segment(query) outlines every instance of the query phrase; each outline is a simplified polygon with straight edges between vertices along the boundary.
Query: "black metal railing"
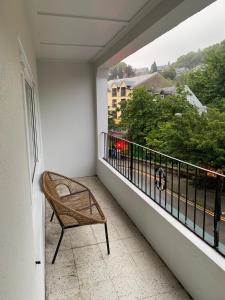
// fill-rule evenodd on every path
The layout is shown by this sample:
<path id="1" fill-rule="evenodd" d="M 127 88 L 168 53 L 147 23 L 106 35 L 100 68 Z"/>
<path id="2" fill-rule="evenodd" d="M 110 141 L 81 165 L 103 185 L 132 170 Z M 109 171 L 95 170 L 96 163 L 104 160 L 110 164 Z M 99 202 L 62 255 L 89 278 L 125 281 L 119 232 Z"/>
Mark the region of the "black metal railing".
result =
<path id="1" fill-rule="evenodd" d="M 180 222 L 199 237 L 225 257 L 225 218 L 222 211 L 225 211 L 225 203 L 224 184 L 225 176 L 218 171 L 217 172 L 200 167 L 172 157 L 110 134 L 104 133 L 104 159 L 115 169 L 145 194 L 152 200 L 159 205 Z"/>

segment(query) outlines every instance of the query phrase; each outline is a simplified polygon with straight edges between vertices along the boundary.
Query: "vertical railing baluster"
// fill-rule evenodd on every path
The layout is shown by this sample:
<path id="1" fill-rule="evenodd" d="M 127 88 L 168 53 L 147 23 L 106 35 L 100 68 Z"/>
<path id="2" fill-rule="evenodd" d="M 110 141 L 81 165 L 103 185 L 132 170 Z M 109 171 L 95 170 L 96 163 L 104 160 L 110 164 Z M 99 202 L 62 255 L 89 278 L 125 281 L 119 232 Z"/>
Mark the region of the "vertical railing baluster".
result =
<path id="1" fill-rule="evenodd" d="M 133 145 L 131 142 L 130 146 L 131 144 L 130 155 L 130 181 L 133 182 Z"/>
<path id="2" fill-rule="evenodd" d="M 125 164 L 125 177 L 128 179 L 127 165 L 127 161 L 128 153 L 127 152 L 128 150 L 125 143 L 124 142 L 124 147 L 125 151 L 124 149 Z"/>
<path id="3" fill-rule="evenodd" d="M 167 156 L 165 159 L 165 177 L 166 175 L 165 182 L 165 209 L 167 205 L 167 178 L 168 174 L 167 163 Z"/>
<path id="4" fill-rule="evenodd" d="M 143 190 L 143 153 L 144 151 L 142 146 L 141 156 L 142 154 L 141 163 L 141 190 Z"/>
<path id="5" fill-rule="evenodd" d="M 205 177 L 204 192 L 204 201 L 203 216 L 203 239 L 205 239 L 205 222 L 206 208 L 207 192 L 207 173 L 205 170 L 204 174 L 205 173 L 204 179 Z"/>
<path id="6" fill-rule="evenodd" d="M 194 231 L 196 227 L 196 213 L 197 197 L 197 168 L 195 168 L 195 177 L 194 192 Z"/>
<path id="7" fill-rule="evenodd" d="M 148 177 L 147 172 L 147 149 L 145 149 L 145 194 L 149 194 L 147 192 L 147 175 Z"/>
<path id="8" fill-rule="evenodd" d="M 116 154 L 114 146 L 114 138 L 115 137 L 111 136 L 112 147 L 113 151 L 112 162 L 113 167 L 115 168 L 115 160 Z"/>
<path id="9" fill-rule="evenodd" d="M 115 136 L 114 140 L 114 144 L 116 151 L 115 150 L 116 155 L 115 159 L 116 157 L 115 162 L 116 170 L 118 170 L 118 154 L 119 152 L 116 145 L 117 145 L 116 142 L 117 144 L 117 139 Z"/>
<path id="10" fill-rule="evenodd" d="M 140 178 L 139 174 L 140 176 L 139 171 L 139 146 L 137 146 L 138 148 L 138 188 L 139 186 L 139 176 Z"/>
<path id="11" fill-rule="evenodd" d="M 161 206 L 161 192 L 162 178 L 162 174 L 159 173 L 159 203 Z M 161 153 L 159 156 L 159 162 L 160 166 L 159 167 L 161 171 Z"/>
<path id="12" fill-rule="evenodd" d="M 154 175 L 154 199 L 152 200 L 156 201 L 156 172 L 157 168 L 156 161 L 156 153 L 155 151 L 154 160 L 154 170 L 155 174 Z"/>
<path id="13" fill-rule="evenodd" d="M 151 188 L 152 184 L 152 153 L 150 149 L 149 158 L 149 170 L 150 168 L 149 173 L 149 180 L 150 194 L 150 198 L 152 195 L 152 186 Z"/>
<path id="14" fill-rule="evenodd" d="M 178 218 L 179 220 L 180 212 L 180 175 L 181 177 L 180 170 L 180 162 L 178 162 Z"/>
<path id="15" fill-rule="evenodd" d="M 189 177 L 189 173 L 188 164 L 186 167 L 186 190 L 185 205 L 185 224 L 187 220 L 188 201 L 188 191 Z"/>
<path id="16" fill-rule="evenodd" d="M 174 163 L 172 159 L 171 173 L 171 214 L 173 214 L 173 173 Z"/>
<path id="17" fill-rule="evenodd" d="M 123 155 L 123 176 L 127 177 L 125 175 L 125 145 L 124 141 L 122 141 Z"/>
<path id="18" fill-rule="evenodd" d="M 109 141 L 109 152 L 110 150 L 109 155 L 109 162 L 111 166 L 112 164 L 112 152 L 111 139 L 111 135 L 108 135 Z"/>
<path id="19" fill-rule="evenodd" d="M 116 169 L 117 169 L 116 166 L 116 161 L 117 153 L 114 143 L 115 145 L 115 137 L 112 137 L 112 143 L 114 151 L 113 163 L 114 165 L 112 166 Z"/>
<path id="20" fill-rule="evenodd" d="M 223 179 L 221 176 L 217 175 L 217 180 L 216 185 L 217 183 L 216 190 L 215 200 L 214 213 L 214 246 L 216 249 L 219 245 L 219 230 L 220 226 L 221 210 L 221 200 L 223 185 Z"/>

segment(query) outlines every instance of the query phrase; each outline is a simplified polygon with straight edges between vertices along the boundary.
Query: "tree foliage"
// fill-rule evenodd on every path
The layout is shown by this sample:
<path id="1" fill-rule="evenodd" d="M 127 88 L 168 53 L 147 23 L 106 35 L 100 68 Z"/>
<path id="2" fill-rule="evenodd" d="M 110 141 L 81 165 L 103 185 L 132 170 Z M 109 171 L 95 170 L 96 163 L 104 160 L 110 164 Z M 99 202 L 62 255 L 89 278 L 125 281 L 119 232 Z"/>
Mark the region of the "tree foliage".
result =
<path id="1" fill-rule="evenodd" d="M 193 91 L 202 103 L 208 105 L 215 106 L 224 111 L 225 93 L 225 40 L 223 42 L 210 50 L 205 57 L 204 66 L 195 71 L 191 72 L 187 77 L 186 80 L 188 84 Z M 223 104 L 221 108 L 221 100 Z"/>
<path id="2" fill-rule="evenodd" d="M 152 62 L 154 63 L 151 65 L 150 73 L 152 73 L 157 72 L 158 68 L 157 67 L 156 62 Z"/>
<path id="3" fill-rule="evenodd" d="M 154 95 L 149 93 L 144 87 L 134 89 L 130 100 L 126 102 L 121 105 L 121 125 L 128 130 L 128 137 L 133 140 L 143 145 L 146 145 L 146 137 L 152 130 L 156 129 L 163 123 L 175 116 L 176 113 L 182 113 L 185 108 L 191 106 L 185 99 L 186 93 L 182 91 L 177 95 L 169 96 L 163 99 L 158 95 Z"/>
<path id="4" fill-rule="evenodd" d="M 200 65 L 205 63 L 206 58 L 209 52 L 213 51 L 218 49 L 224 41 L 223 42 L 209 46 L 210 47 L 205 48 L 202 50 L 199 49 L 199 50 L 195 52 L 193 51 L 179 57 L 175 63 L 173 63 L 173 65 L 175 68 L 179 68 L 184 67 L 190 70 Z"/>
<path id="5" fill-rule="evenodd" d="M 120 78 L 127 78 L 134 77 L 135 75 L 135 69 L 130 65 L 128 65 L 124 62 L 120 62 L 120 63 L 116 65 L 109 70 L 108 79 L 109 80 Z"/>
<path id="6" fill-rule="evenodd" d="M 116 129 L 117 125 L 116 126 L 115 118 L 113 114 L 112 110 L 108 110 L 108 129 L 111 130 Z"/>
<path id="7" fill-rule="evenodd" d="M 174 67 L 173 66 L 169 66 L 167 67 L 162 71 L 162 75 L 166 78 L 172 80 L 174 80 L 176 76 L 176 71 Z"/>
<path id="8" fill-rule="evenodd" d="M 123 104 L 121 108 L 122 115 L 121 118 L 121 123 L 127 130 L 128 138 L 138 143 L 170 155 L 177 158 L 207 167 L 222 168 L 225 164 L 225 112 L 221 112 L 215 108 L 210 108 L 207 112 L 200 115 L 196 108 L 186 101 L 186 92 L 180 87 L 178 87 L 177 93 L 169 96 L 162 99 L 158 96 L 149 94 L 144 88 L 139 88 L 134 90 L 131 100 Z"/>

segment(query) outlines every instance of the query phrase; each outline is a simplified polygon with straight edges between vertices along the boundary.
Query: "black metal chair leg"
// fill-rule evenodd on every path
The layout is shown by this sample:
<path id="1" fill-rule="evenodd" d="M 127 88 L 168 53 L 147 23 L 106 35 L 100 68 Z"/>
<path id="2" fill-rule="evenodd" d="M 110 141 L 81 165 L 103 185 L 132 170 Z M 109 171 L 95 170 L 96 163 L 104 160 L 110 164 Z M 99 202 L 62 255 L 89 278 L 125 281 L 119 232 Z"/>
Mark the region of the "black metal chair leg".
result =
<path id="1" fill-rule="evenodd" d="M 106 238 L 107 248 L 108 256 L 110 253 L 109 241 L 108 236 L 107 223 L 103 224 L 105 225 L 105 234 Z"/>
<path id="2" fill-rule="evenodd" d="M 54 216 L 54 212 L 53 210 L 51 217 L 50 222 L 52 222 Z"/>
<path id="3" fill-rule="evenodd" d="M 55 253 L 52 261 L 52 264 L 54 264 L 58 251 L 63 237 L 64 232 L 64 228 L 62 228 L 61 234 L 59 239 Z"/>

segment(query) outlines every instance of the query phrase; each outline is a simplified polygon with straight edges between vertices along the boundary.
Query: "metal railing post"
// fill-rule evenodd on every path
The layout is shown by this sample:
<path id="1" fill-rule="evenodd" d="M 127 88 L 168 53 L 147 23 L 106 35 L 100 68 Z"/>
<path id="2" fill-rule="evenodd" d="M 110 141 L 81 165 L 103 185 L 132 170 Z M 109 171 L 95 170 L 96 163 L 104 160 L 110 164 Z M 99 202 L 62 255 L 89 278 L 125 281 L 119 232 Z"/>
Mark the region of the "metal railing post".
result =
<path id="1" fill-rule="evenodd" d="M 130 180 L 132 183 L 133 179 L 133 145 L 131 142 L 130 146 L 131 146 L 130 161 Z"/>
<path id="2" fill-rule="evenodd" d="M 219 245 L 219 230 L 220 226 L 221 210 L 221 198 L 223 186 L 223 179 L 221 176 L 217 175 L 217 182 L 215 200 L 214 217 L 214 246 L 216 249 Z"/>

